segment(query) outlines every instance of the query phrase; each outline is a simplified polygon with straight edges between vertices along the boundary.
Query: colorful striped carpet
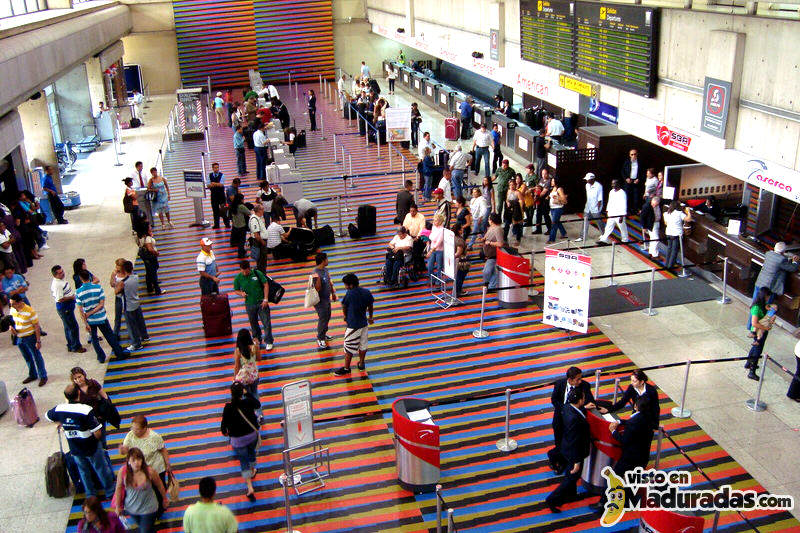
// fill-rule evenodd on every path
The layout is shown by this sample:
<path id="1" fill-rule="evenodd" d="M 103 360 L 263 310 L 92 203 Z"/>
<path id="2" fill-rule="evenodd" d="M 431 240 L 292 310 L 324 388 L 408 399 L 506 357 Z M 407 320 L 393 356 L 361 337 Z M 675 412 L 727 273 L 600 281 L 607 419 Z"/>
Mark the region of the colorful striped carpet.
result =
<path id="1" fill-rule="evenodd" d="M 235 270 L 235 251 L 228 246 L 228 231 L 187 228 L 192 219 L 191 203 L 178 192 L 172 206 L 176 229 L 156 232 L 165 296 L 142 298 L 152 342 L 132 359 L 111 362 L 104 385 L 119 407 L 125 424 L 108 438 L 113 449 L 120 443 L 134 414 L 145 414 L 167 443 L 181 488 L 181 501 L 167 509 L 158 531 L 180 531 L 183 510 L 198 498 L 197 482 L 209 474 L 218 480 L 218 499 L 237 514 L 242 532 L 282 531 L 285 527 L 283 494 L 277 480 L 281 471 L 280 386 L 293 380 L 309 379 L 313 387 L 317 436 L 330 447 L 332 474 L 324 489 L 291 499 L 294 527 L 302 532 L 435 531 L 435 496 L 411 494 L 397 485 L 389 406 L 399 396 L 412 395 L 442 402 L 431 410 L 442 431 L 442 493 L 460 531 L 604 531 L 585 499 L 565 506 L 561 514 L 552 515 L 542 501 L 560 480 L 547 467 L 546 451 L 551 445 L 549 387 L 543 385 L 561 376 L 569 365 L 580 365 L 588 375 L 601 368 L 605 374 L 632 370 L 633 363 L 593 325 L 586 335 L 572 335 L 542 324 L 538 307 L 504 311 L 489 301 L 484 326 L 491 336 L 479 341 L 472 336 L 480 314 L 480 265 L 476 262 L 464 286 L 470 291 L 463 305 L 445 311 L 437 307 L 421 282 L 401 291 L 388 291 L 375 284 L 383 259 L 383 247 L 393 233 L 394 195 L 402 179 L 399 175 L 355 178 L 349 212 L 344 214 L 344 224 L 352 220 L 358 203 L 372 203 L 378 210 L 378 235 L 355 241 L 338 237 L 335 245 L 326 248 L 338 294 L 344 293 L 340 277 L 354 271 L 376 297 L 375 324 L 371 329 L 366 373 L 356 371 L 348 378 L 333 377 L 331 370 L 341 365 L 342 316 L 335 303 L 331 329 L 333 349 L 318 351 L 314 336 L 316 315 L 302 306 L 304 287 L 313 262 L 269 261 L 268 272 L 287 289 L 282 303 L 271 307 L 275 348 L 262 359 L 260 392 L 266 418 L 256 480 L 257 502 L 247 502 L 237 461 L 219 430 L 220 415 L 233 377 L 232 338 L 203 338 L 194 261 L 201 235 L 213 238 L 223 277 L 222 289 L 230 293 Z M 764 490 L 691 420 L 673 419 L 668 413 L 674 403 L 662 393 L 662 421 L 668 432 L 714 483 Z M 330 143 L 330 133 L 354 131 L 320 98 L 328 140 L 323 142 L 319 133 L 309 133 L 308 147 L 298 152 L 297 165 L 307 179 L 340 175 Z M 354 174 L 388 171 L 388 155 L 378 161 L 375 144 L 365 148 L 363 136 L 349 135 L 336 139 L 352 158 Z M 174 191 L 181 191 L 180 171 L 198 166 L 202 142 L 177 142 L 163 169 Z M 211 152 L 229 181 L 236 169 L 229 128 L 212 129 Z M 505 388 L 529 387 L 512 397 L 511 434 L 521 445 L 510 455 L 497 450 L 494 443 L 503 435 Z M 800 530 L 789 513 L 763 512 L 746 517 L 761 531 Z M 322 200 L 341 189 L 341 181 L 305 183 L 305 196 Z M 689 465 L 689 460 L 666 442 L 661 467 L 673 469 Z M 719 531 L 748 531 L 751 527 L 739 514 L 722 515 Z M 319 201 L 321 223 L 339 227 L 335 201 Z M 234 331 L 248 326 L 242 300 L 231 293 Z M 286 99 L 300 129 L 306 123 L 302 102 Z M 68 531 L 75 531 L 83 497 L 74 500 Z M 625 531 L 636 525 L 637 516 L 629 515 L 610 531 Z M 601 381 L 601 394 L 610 396 L 614 377 L 606 375 Z M 255 196 L 255 179 L 252 173 L 245 179 L 248 200 Z M 696 487 L 710 483 L 697 475 Z M 410 166 L 417 160 L 406 151 Z M 111 455 L 117 468 L 122 458 Z"/>

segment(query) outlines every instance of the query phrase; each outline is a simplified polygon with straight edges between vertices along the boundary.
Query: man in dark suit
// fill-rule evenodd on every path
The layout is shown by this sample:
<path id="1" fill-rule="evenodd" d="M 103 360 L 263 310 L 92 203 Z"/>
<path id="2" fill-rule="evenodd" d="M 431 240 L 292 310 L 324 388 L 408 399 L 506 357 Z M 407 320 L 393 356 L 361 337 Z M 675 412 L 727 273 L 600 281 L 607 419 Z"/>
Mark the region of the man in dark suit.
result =
<path id="1" fill-rule="evenodd" d="M 623 163 L 620 175 L 623 183 L 626 194 L 628 206 L 628 213 L 633 214 L 638 212 L 641 206 L 639 204 L 643 194 L 640 191 L 644 183 L 646 168 L 638 159 L 638 150 L 634 148 L 629 151 L 629 158 Z"/>
<path id="2" fill-rule="evenodd" d="M 635 405 L 638 398 L 643 397 L 647 398 L 648 402 L 648 410 L 645 414 L 654 431 L 658 429 L 660 416 L 660 408 L 657 388 L 647 382 L 648 378 L 644 371 L 637 369 L 631 373 L 631 383 L 625 391 L 620 399 L 615 403 L 607 402 L 600 400 L 597 401 L 599 411 L 604 414 L 611 412 L 613 413 L 623 409 L 630 401 Z"/>
<path id="3" fill-rule="evenodd" d="M 625 473 L 639 467 L 645 469 L 649 461 L 652 441 L 654 432 L 652 423 L 649 419 L 648 414 L 651 409 L 649 397 L 642 395 L 637 398 L 635 405 L 635 411 L 627 421 L 623 421 L 611 423 L 609 427 L 612 432 L 612 437 L 621 444 L 622 452 L 620 459 L 615 463 L 613 470 L 620 478 L 625 479 Z M 589 505 L 592 509 L 598 512 L 603 512 L 607 498 L 605 490 L 598 503 Z"/>
<path id="4" fill-rule="evenodd" d="M 396 199 L 396 216 L 394 220 L 394 224 L 402 224 L 406 214 L 410 211 L 410 206 L 415 203 L 413 191 L 414 189 L 412 180 L 405 180 L 403 189 L 398 192 Z"/>
<path id="5" fill-rule="evenodd" d="M 586 401 L 586 408 L 593 408 L 595 401 L 589 383 L 582 380 L 582 371 L 577 367 L 572 366 L 566 371 L 566 377 L 555 382 L 551 398 L 551 402 L 553 406 L 553 416 L 552 425 L 554 437 L 554 447 L 548 451 L 548 455 L 550 466 L 554 471 L 559 472 L 564 469 L 565 462 L 560 450 L 564 431 L 562 415 L 568 394 L 571 390 L 576 389 L 583 391 Z"/>
<path id="6" fill-rule="evenodd" d="M 577 495 L 577 482 L 580 477 L 583 461 L 590 453 L 590 428 L 583 410 L 586 403 L 585 391 L 579 386 L 570 391 L 567 397 L 567 404 L 563 408 L 562 414 L 564 430 L 560 451 L 566 462 L 561 483 L 544 501 L 552 513 L 560 513 L 559 506 L 568 501 L 574 500 Z"/>

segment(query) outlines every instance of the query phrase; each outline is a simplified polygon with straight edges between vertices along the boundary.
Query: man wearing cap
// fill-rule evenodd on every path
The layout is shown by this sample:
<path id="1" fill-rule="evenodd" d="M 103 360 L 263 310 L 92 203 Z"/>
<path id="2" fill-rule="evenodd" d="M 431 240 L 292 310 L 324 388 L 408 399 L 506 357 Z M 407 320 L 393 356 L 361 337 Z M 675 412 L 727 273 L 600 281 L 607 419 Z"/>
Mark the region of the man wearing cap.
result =
<path id="1" fill-rule="evenodd" d="M 585 175 L 584 179 L 586 182 L 586 202 L 584 212 L 584 219 L 581 237 L 574 239 L 573 242 L 579 242 L 586 239 L 589 225 L 591 220 L 597 219 L 598 227 L 601 234 L 604 232 L 604 224 L 601 218 L 603 203 L 603 189 L 601 184 L 596 181 L 596 176 L 590 172 Z"/>
<path id="2" fill-rule="evenodd" d="M 219 292 L 219 284 L 218 269 L 215 256 L 212 250 L 213 240 L 204 237 L 201 241 L 201 250 L 196 259 L 197 270 L 199 274 L 199 283 L 202 295 L 207 295 Z"/>
<path id="3" fill-rule="evenodd" d="M 449 164 L 451 171 L 451 188 L 454 199 L 463 196 L 464 177 L 466 173 L 469 160 L 469 156 L 463 152 L 461 145 L 458 145 L 450 157 Z"/>
<path id="4" fill-rule="evenodd" d="M 30 305 L 26 304 L 21 295 L 15 294 L 10 297 L 11 315 L 14 323 L 9 329 L 12 335 L 18 339 L 17 345 L 27 364 L 29 371 L 28 377 L 22 381 L 24 385 L 38 379 L 40 388 L 47 383 L 47 373 L 41 351 L 41 330 L 37 314 Z"/>
<path id="5" fill-rule="evenodd" d="M 497 213 L 502 217 L 505 202 L 509 186 L 509 182 L 515 179 L 515 175 L 514 170 L 510 168 L 508 159 L 504 159 L 501 164 L 501 168 L 497 170 L 494 181 L 495 201 L 495 208 Z"/>
<path id="6" fill-rule="evenodd" d="M 227 126 L 227 121 L 225 109 L 226 108 L 224 100 L 222 97 L 222 92 L 217 92 L 213 102 L 214 104 L 214 108 L 217 124 L 219 126 Z"/>

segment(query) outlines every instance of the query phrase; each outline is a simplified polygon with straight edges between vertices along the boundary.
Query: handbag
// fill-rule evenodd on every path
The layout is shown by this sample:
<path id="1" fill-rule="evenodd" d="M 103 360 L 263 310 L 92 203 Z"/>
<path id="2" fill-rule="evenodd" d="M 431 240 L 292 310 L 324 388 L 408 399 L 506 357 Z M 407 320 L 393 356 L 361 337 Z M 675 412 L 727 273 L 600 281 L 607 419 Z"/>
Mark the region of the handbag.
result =
<path id="1" fill-rule="evenodd" d="M 145 194 L 146 200 L 151 202 L 155 201 L 157 195 L 157 191 L 153 190 L 147 190 Z"/>
<path id="2" fill-rule="evenodd" d="M 119 429 L 121 422 L 121 417 L 116 407 L 113 403 L 110 398 L 101 398 L 101 399 L 95 411 L 99 418 L 118 429 Z"/>
<path id="3" fill-rule="evenodd" d="M 129 214 L 134 212 L 133 197 L 127 194 L 125 194 L 123 198 L 123 208 L 125 213 L 129 213 Z"/>
<path id="4" fill-rule="evenodd" d="M 268 302 L 274 304 L 278 304 L 281 300 L 285 292 L 285 288 L 269 276 L 266 276 L 268 285 Z"/>
<path id="5" fill-rule="evenodd" d="M 319 294 L 315 287 L 314 283 L 313 274 L 309 276 L 308 284 L 305 292 L 304 303 L 304 307 L 309 308 L 315 306 L 320 300 Z"/>
<path id="6" fill-rule="evenodd" d="M 256 450 L 258 450 L 261 446 L 261 435 L 259 430 L 242 412 L 238 407 L 237 411 L 251 428 L 257 433 Z"/>
<path id="7" fill-rule="evenodd" d="M 176 502 L 180 500 L 180 485 L 176 477 L 170 471 L 169 475 L 167 488 L 167 492 L 169 500 L 172 503 Z"/>
<path id="8" fill-rule="evenodd" d="M 123 478 L 123 482 L 121 488 L 117 488 L 115 491 L 111 501 L 111 509 L 116 510 L 117 507 L 124 510 L 125 495 L 126 491 L 126 487 L 124 481 L 127 471 L 127 463 L 120 468 L 119 475 Z M 121 499 L 118 506 L 118 494 Z"/>

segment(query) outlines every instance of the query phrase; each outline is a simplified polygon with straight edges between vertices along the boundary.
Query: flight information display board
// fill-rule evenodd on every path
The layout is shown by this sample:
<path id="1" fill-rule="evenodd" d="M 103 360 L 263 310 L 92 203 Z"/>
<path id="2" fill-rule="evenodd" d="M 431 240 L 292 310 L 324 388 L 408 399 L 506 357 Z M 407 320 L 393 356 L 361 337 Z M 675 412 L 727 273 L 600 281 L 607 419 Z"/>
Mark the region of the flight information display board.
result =
<path id="1" fill-rule="evenodd" d="M 587 78 L 644 96 L 651 97 L 655 95 L 657 72 L 657 58 L 658 10 L 654 8 L 615 4 L 578 2 L 576 7 L 575 26 L 575 73 Z"/>
<path id="2" fill-rule="evenodd" d="M 647 97 L 655 96 L 657 81 L 657 58 L 659 9 L 632 5 L 556 0 L 520 0 L 521 48 L 521 59 L 540 64 Z"/>
<path id="3" fill-rule="evenodd" d="M 525 60 L 545 65 L 563 71 L 572 72 L 574 67 L 574 16 L 575 2 L 564 0 L 521 0 L 520 4 L 521 46 L 521 57 Z"/>

